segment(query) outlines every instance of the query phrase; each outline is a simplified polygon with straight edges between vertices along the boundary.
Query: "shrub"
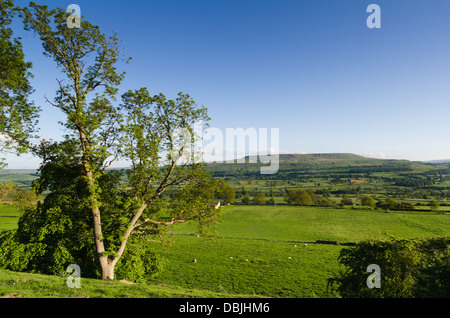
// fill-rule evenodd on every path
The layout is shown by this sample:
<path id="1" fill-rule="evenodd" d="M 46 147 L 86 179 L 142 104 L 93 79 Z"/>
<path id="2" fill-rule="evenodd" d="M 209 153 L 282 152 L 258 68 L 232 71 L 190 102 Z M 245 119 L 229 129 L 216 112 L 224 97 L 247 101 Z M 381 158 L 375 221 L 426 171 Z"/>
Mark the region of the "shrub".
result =
<path id="1" fill-rule="evenodd" d="M 266 198 L 264 193 L 258 193 L 256 194 L 255 194 L 253 199 L 255 204 L 260 205 L 262 205 L 266 203 Z"/>
<path id="2" fill-rule="evenodd" d="M 329 280 L 329 286 L 339 292 L 342 297 L 368 297 L 391 298 L 414 297 L 443 297 L 450 294 L 450 274 L 449 255 L 450 237 L 437 237 L 435 238 L 403 239 L 387 241 L 383 240 L 369 240 L 358 243 L 355 247 L 345 248 L 340 252 L 339 262 L 345 269 Z M 377 264 L 381 270 L 381 288 L 368 288 L 366 283 L 370 273 L 366 272 L 369 264 Z"/>
<path id="3" fill-rule="evenodd" d="M 116 265 L 115 272 L 115 279 L 126 279 L 133 282 L 145 284 L 158 275 L 163 269 L 165 265 L 165 260 L 158 254 L 151 250 L 148 245 L 141 241 L 133 240 L 127 244 L 127 247 L 123 256 L 121 257 Z"/>
<path id="4" fill-rule="evenodd" d="M 376 203 L 375 201 L 372 197 L 368 196 L 366 196 L 361 198 L 361 206 L 365 206 L 373 208 L 373 206 L 374 208 Z"/>

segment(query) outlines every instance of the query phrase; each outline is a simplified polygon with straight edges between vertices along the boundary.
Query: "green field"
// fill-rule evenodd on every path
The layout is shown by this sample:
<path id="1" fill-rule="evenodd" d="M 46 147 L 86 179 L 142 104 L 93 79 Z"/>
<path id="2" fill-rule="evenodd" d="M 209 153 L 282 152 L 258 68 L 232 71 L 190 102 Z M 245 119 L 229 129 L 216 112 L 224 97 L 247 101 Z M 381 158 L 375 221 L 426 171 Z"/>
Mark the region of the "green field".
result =
<path id="1" fill-rule="evenodd" d="M 11 230 L 17 228 L 17 224 L 19 217 L 20 214 L 18 208 L 14 206 L 6 205 L 0 205 L 0 231 L 5 230 Z"/>
<path id="2" fill-rule="evenodd" d="M 6 169 L 0 171 L 0 184 L 4 183 L 13 182 L 17 185 L 22 189 L 27 190 L 31 190 L 32 186 L 32 182 L 38 178 L 38 176 L 35 171 L 31 170 L 16 170 Z"/>
<path id="3" fill-rule="evenodd" d="M 164 271 L 148 286 L 143 287 L 147 292 L 124 292 L 113 293 L 92 287 L 93 292 L 88 288 L 76 292 L 96 297 L 185 297 L 224 297 L 240 295 L 271 297 L 337 297 L 327 291 L 327 279 L 333 276 L 339 269 L 337 259 L 343 245 L 315 244 L 317 240 L 338 241 L 342 243 L 359 241 L 371 238 L 409 238 L 450 234 L 450 215 L 427 212 L 384 212 L 372 210 L 309 207 L 273 206 L 229 206 L 222 209 L 221 222 L 217 228 L 217 236 L 213 239 L 205 239 L 196 235 L 196 226 L 186 223 L 177 225 L 169 233 L 174 240 L 174 245 L 164 248 L 155 243 L 154 248 L 159 251 L 165 260 Z M 0 229 L 6 230 L 16 227 L 18 213 L 16 208 L 4 205 L 0 210 Z M 14 280 L 9 277 L 15 273 L 2 271 L 0 275 L 0 293 L 10 295 L 14 289 L 13 284 Z M 61 278 L 54 277 L 60 283 L 54 292 L 47 291 L 48 295 L 60 295 L 58 297 L 72 297 L 73 293 L 61 287 Z M 19 295 L 31 298 L 33 287 L 30 291 L 15 291 Z M 175 286 L 166 294 L 156 286 Z M 25 288 L 33 284 L 16 284 Z M 88 280 L 90 287 L 96 280 Z M 103 286 L 104 282 L 98 280 L 98 284 Z"/>
<path id="4" fill-rule="evenodd" d="M 450 215 L 407 213 L 390 213 L 345 209 L 298 207 L 278 207 L 275 213 L 274 207 L 240 206 L 232 206 L 224 209 L 222 217 L 223 222 L 218 227 L 218 237 L 211 241 L 195 236 L 195 227 L 185 223 L 174 228 L 175 245 L 163 252 L 168 261 L 165 270 L 155 283 L 175 285 L 184 287 L 232 293 L 254 294 L 272 297 L 336 297 L 327 292 L 327 279 L 333 276 L 338 270 L 337 258 L 343 245 L 313 244 L 317 240 L 332 240 L 342 242 L 356 242 L 370 238 L 410 238 L 422 236 L 445 235 L 450 234 Z"/>
<path id="5" fill-rule="evenodd" d="M 82 278 L 80 288 L 67 288 L 67 279 L 64 275 L 58 276 L 13 272 L 0 269 L 0 298 L 197 298 L 250 297 L 250 295 L 235 295 L 211 292 L 211 291 L 188 289 L 175 286 L 161 285 L 151 285 L 133 284 L 127 281 L 102 281 L 95 279 Z"/>

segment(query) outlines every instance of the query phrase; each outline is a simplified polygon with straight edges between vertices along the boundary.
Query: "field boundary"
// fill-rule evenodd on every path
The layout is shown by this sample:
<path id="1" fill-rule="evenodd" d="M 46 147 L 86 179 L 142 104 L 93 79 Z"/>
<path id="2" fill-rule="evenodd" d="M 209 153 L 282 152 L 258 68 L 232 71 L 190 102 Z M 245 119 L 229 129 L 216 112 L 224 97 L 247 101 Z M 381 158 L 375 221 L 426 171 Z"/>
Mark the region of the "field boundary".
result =
<path id="1" fill-rule="evenodd" d="M 333 245 L 350 246 L 354 246 L 358 243 L 356 242 L 343 242 L 327 240 L 306 241 L 298 240 L 287 240 L 277 239 L 259 238 L 232 236 L 225 236 L 219 235 L 215 237 L 214 238 L 224 239 L 228 239 L 251 240 L 266 241 L 270 242 L 279 243 L 285 242 L 286 243 L 310 244 L 316 244 Z M 188 233 L 172 233 L 174 234 L 169 234 L 171 235 L 192 236 L 196 236 L 196 234 Z"/>

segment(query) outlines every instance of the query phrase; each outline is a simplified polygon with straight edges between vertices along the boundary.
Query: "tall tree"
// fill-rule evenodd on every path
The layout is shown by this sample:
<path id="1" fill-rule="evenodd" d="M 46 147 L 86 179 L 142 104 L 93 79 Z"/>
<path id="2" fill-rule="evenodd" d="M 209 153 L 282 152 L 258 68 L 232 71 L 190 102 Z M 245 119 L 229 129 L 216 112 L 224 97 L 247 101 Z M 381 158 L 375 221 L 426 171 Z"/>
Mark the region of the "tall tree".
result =
<path id="1" fill-rule="evenodd" d="M 47 7 L 30 3 L 30 8 L 23 9 L 25 28 L 35 31 L 43 42 L 44 54 L 52 58 L 61 69 L 67 83 L 58 79 L 59 87 L 55 99 L 50 103 L 64 113 L 67 119 L 63 124 L 68 132 L 63 142 L 50 145 L 43 145 L 35 151 L 43 160 L 41 171 L 51 171 L 60 167 L 74 167 L 73 171 L 79 171 L 86 185 L 84 203 L 91 213 L 96 254 L 100 265 L 102 279 L 114 279 L 115 266 L 123 254 L 132 235 L 150 239 L 161 234 L 163 229 L 172 224 L 187 220 L 195 220 L 204 228 L 216 221 L 217 212 L 210 203 L 211 199 L 208 191 L 216 187 L 216 183 L 205 171 L 202 163 L 197 161 L 190 150 L 196 139 L 194 128 L 196 121 L 206 122 L 208 118 L 206 108 L 197 106 L 190 96 L 180 93 L 175 100 L 169 100 L 162 94 L 151 96 L 146 88 L 131 90 L 122 95 L 122 104 L 114 106 L 115 96 L 125 73 L 118 73 L 116 65 L 119 60 L 119 42 L 115 34 L 108 38 L 96 27 L 81 17 L 81 28 L 68 28 L 66 24 L 67 13 L 59 8 L 51 10 Z M 106 169 L 120 158 L 128 160 L 131 166 L 126 172 L 126 178 L 114 178 Z M 170 187 L 176 187 L 180 190 L 177 199 L 167 202 L 161 198 L 161 194 Z M 45 173 L 51 180 L 53 173 Z M 166 218 L 160 217 L 164 210 Z"/>
<path id="2" fill-rule="evenodd" d="M 22 44 L 18 38 L 13 38 L 13 33 L 12 29 L 8 27 L 11 23 L 14 16 L 17 11 L 12 0 L 0 0 L 0 153 L 10 152 L 23 153 L 28 149 L 29 138 L 35 131 L 39 111 L 39 107 L 34 106 L 29 100 L 29 96 L 32 92 L 32 88 L 29 81 L 32 76 L 29 70 L 33 65 L 29 62 L 25 62 Z M 5 158 L 0 158 L 0 168 L 6 165 Z"/>

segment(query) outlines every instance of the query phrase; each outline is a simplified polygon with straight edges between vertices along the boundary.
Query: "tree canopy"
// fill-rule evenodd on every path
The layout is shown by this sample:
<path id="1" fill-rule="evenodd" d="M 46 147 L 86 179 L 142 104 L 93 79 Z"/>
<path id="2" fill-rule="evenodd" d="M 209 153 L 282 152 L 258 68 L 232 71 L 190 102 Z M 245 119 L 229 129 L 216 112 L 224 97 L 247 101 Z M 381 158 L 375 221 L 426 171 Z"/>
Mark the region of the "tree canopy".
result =
<path id="1" fill-rule="evenodd" d="M 148 240 L 160 240 L 166 229 L 174 224 L 191 220 L 198 223 L 200 234 L 208 235 L 218 221 L 219 210 L 212 203 L 223 186 L 222 182 L 209 176 L 194 147 L 199 137 L 195 134 L 194 127 L 199 122 L 206 126 L 209 119 L 206 108 L 198 105 L 188 94 L 181 93 L 173 100 L 160 93 L 152 96 L 146 87 L 127 91 L 117 100 L 118 88 L 126 73 L 117 71 L 120 60 L 126 65 L 130 59 L 120 57 L 120 45 L 116 34 L 107 36 L 82 17 L 80 28 L 68 28 L 66 24 L 67 13 L 61 8 L 51 9 L 31 2 L 29 7 L 20 10 L 26 30 L 33 31 L 43 43 L 44 55 L 53 59 L 64 77 L 57 80 L 59 87 L 53 100 L 46 100 L 66 116 L 62 124 L 67 133 L 62 141 L 43 141 L 32 149 L 34 154 L 43 160 L 39 169 L 40 177 L 33 185 L 37 193 L 47 193 L 43 202 L 25 212 L 19 223 L 19 230 L 8 239 L 26 244 L 28 260 L 21 267 L 46 272 L 56 272 L 64 264 L 77 263 L 86 274 L 114 280 L 115 265 L 130 266 L 125 252 L 128 246 L 138 246 Z M 121 158 L 131 166 L 126 169 L 107 169 Z M 177 194 L 170 200 L 161 195 L 170 188 Z M 145 255 L 131 249 L 134 260 Z"/>
<path id="2" fill-rule="evenodd" d="M 30 79 L 32 75 L 30 71 L 32 64 L 24 60 L 24 54 L 22 45 L 19 38 L 14 38 L 12 29 L 8 27 L 11 23 L 17 11 L 12 0 L 0 0 L 0 153 L 10 152 L 23 153 L 28 149 L 29 139 L 36 130 L 36 126 L 40 108 L 29 101 L 29 97 L 33 90 L 30 84 Z M 0 158 L 0 168 L 6 165 L 4 158 Z"/>

